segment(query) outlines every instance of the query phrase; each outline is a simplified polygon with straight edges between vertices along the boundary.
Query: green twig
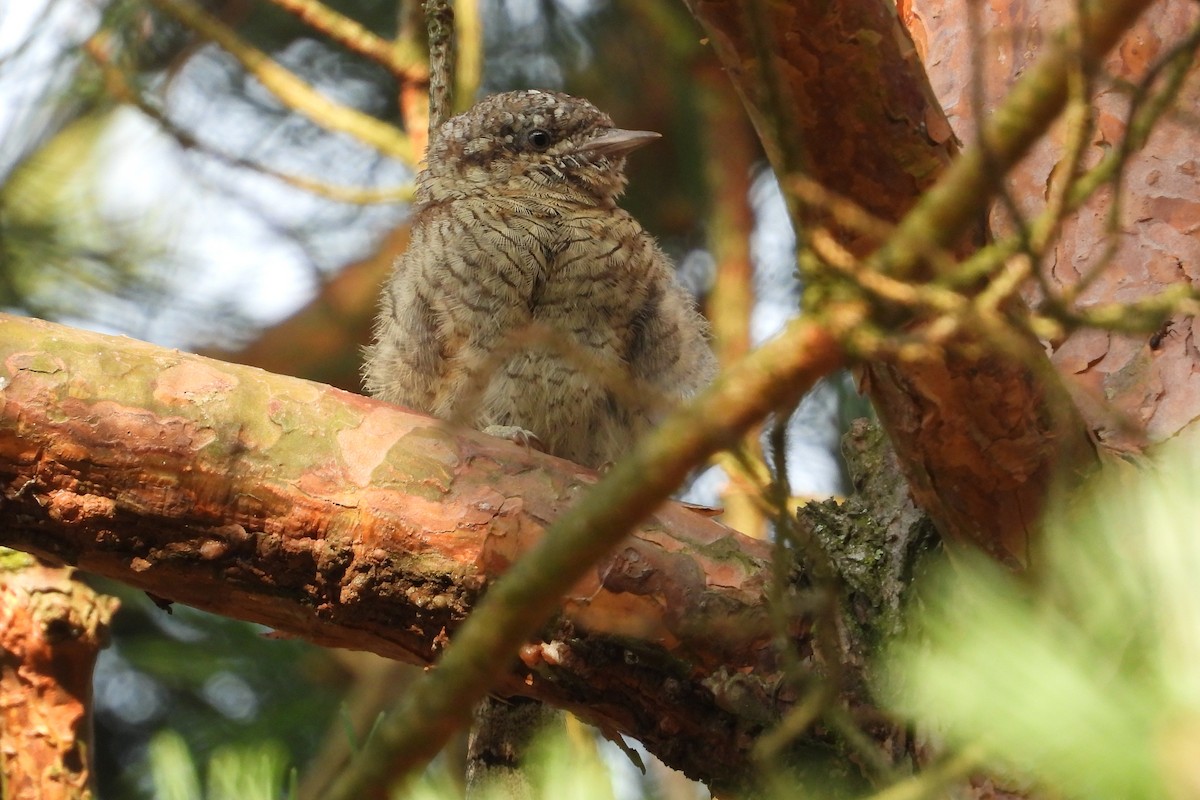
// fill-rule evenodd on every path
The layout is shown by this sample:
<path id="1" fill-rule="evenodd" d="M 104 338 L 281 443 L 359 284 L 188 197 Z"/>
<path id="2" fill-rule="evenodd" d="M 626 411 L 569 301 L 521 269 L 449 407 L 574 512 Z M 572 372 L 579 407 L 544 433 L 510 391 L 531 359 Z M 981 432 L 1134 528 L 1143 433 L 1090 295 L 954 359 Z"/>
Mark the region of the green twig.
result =
<path id="1" fill-rule="evenodd" d="M 232 30 L 189 0 L 150 0 L 151 4 L 174 17 L 201 36 L 211 40 L 229 53 L 268 90 L 286 106 L 300 112 L 325 129 L 349 134 L 388 155 L 411 165 L 417 160 L 410 141 L 403 132 L 380 120 L 326 98 L 304 81 L 269 57 L 266 53 L 248 44 Z"/>
<path id="2" fill-rule="evenodd" d="M 430 58 L 430 95 L 429 132 L 431 139 L 436 129 L 449 118 L 453 104 L 455 64 L 454 29 L 454 12 L 449 0 L 425 0 L 425 10 Z"/>
<path id="3" fill-rule="evenodd" d="M 559 598 L 597 561 L 608 553 L 633 527 L 665 500 L 691 469 L 718 450 L 731 445 L 770 411 L 795 402 L 820 378 L 842 364 L 842 353 L 828 333 L 814 321 L 794 320 L 783 334 L 759 348 L 726 372 L 694 402 L 675 413 L 625 457 L 580 502 L 546 530 L 539 542 L 492 586 L 452 640 L 439 663 L 414 684 L 368 746 L 327 795 L 330 800 L 356 800 L 386 776 L 398 776 L 426 763 L 470 717 L 471 707 L 486 695 L 510 654 L 550 615 Z"/>

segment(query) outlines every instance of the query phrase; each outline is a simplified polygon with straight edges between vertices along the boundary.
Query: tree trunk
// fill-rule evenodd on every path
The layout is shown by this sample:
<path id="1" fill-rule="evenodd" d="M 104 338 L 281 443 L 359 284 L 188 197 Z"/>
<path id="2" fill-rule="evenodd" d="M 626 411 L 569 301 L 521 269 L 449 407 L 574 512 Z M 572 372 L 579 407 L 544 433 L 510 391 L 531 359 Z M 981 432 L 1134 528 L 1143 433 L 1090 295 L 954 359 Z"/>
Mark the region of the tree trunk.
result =
<path id="1" fill-rule="evenodd" d="M 1140 300 L 1200 279 L 1200 240 L 1194 235 L 1200 223 L 1200 182 L 1197 178 L 1200 135 L 1188 113 L 1200 107 L 1200 70 L 1193 65 L 1175 106 L 1182 112 L 1165 116 L 1143 147 L 1129 153 L 1118 210 L 1112 191 L 1100 191 L 1069 219 L 1041 267 L 1043 281 L 1058 295 L 1076 290 L 1086 274 L 1096 273 L 1090 285 L 1080 290 L 1077 302 L 1086 307 L 1106 302 Z M 1200 418 L 1200 373 L 1193 368 L 1197 356 L 1192 317 L 1180 316 L 1154 333 L 1123 333 L 1083 327 L 1050 344 L 1052 361 L 1067 381 L 1090 427 L 1109 448 L 1130 452 L 1177 435 Z M 1075 5 L 1047 0 L 1014 0 L 978 4 L 978 30 L 971 31 L 966 0 L 911 0 L 901 3 L 901 17 L 916 42 L 934 90 L 959 138 L 970 143 L 976 135 L 975 105 L 987 112 L 995 107 L 1009 87 L 1039 53 L 1047 31 L 1073 22 Z M 1108 78 L 1097 81 L 1091 99 L 1097 123 L 1087 142 L 1083 166 L 1090 167 L 1126 138 L 1132 88 L 1142 86 L 1153 66 L 1180 44 L 1200 18 L 1200 6 L 1190 0 L 1160 0 L 1131 29 L 1101 65 Z M 1066 147 L 1067 126 L 1057 123 L 1007 179 L 1008 191 L 1026 220 L 1045 209 L 1050 181 Z M 993 228 L 1003 235 L 1014 230 L 1011 215 L 999 208 L 992 216 Z M 982 68 L 981 97 L 973 101 L 971 84 L 962 77 Z M 1031 284 L 1027 296 L 1033 306 L 1046 302 L 1044 293 Z"/>
<path id="2" fill-rule="evenodd" d="M 885 223 L 899 222 L 945 172 L 958 147 L 911 42 L 889 0 L 746 4 L 724 0 L 687 0 L 742 94 L 784 187 L 802 174 L 837 196 L 846 197 Z M 983 346 L 984 355 L 972 355 L 967 346 L 986 342 L 958 341 L 954 349 L 914 358 L 883 357 L 866 365 L 864 384 L 899 454 L 915 498 L 947 538 L 974 544 L 1002 561 L 1017 566 L 1027 562 L 1030 535 L 1037 525 L 1048 489 L 1062 472 L 1086 469 L 1092 462 L 1087 429 L 1071 405 L 1062 403 L 1045 381 L 1050 365 L 1030 337 L 1023 359 L 995 355 L 994 347 Z M 1087 49 L 1103 56 L 1150 1 L 1122 0 L 1094 10 Z M 840 224 L 825 203 L 807 203 L 795 218 L 802 232 L 830 225 L 853 256 L 867 257 L 881 241 Z M 980 193 L 974 227 L 943 232 L 952 255 L 966 256 L 984 242 L 987 194 Z M 1065 74 L 1052 91 L 1054 114 L 1066 102 Z M 933 277 L 928 263 L 912 276 L 919 280 Z M 953 213 L 962 219 L 970 206 L 962 203 Z"/>

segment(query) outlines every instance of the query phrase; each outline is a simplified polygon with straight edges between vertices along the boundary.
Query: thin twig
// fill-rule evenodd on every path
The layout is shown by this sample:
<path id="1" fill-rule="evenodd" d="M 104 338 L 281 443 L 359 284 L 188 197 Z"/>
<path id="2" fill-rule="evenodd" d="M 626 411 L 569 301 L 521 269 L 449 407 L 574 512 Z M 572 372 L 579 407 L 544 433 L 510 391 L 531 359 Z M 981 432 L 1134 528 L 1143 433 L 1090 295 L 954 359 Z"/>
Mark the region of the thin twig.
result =
<path id="1" fill-rule="evenodd" d="M 792 404 L 821 377 L 841 365 L 842 353 L 828 333 L 812 320 L 794 320 L 781 335 L 762 346 L 726 372 L 694 402 L 673 414 L 623 459 L 574 507 L 550 527 L 536 545 L 491 587 L 457 633 L 435 669 L 424 674 L 405 695 L 399 707 L 381 725 L 374 739 L 327 796 L 332 800 L 354 800 L 385 775 L 399 775 L 425 763 L 469 717 L 472 706 L 485 695 L 498 675 L 495 665 L 522 642 L 556 606 L 555 600 L 673 491 L 694 466 L 735 440 L 771 410 Z"/>
<path id="2" fill-rule="evenodd" d="M 449 0 L 426 0 L 425 4 L 430 58 L 430 74 L 429 95 L 430 99 L 429 128 L 430 137 L 449 118 L 453 103 L 455 66 L 454 25 L 454 12 Z"/>
<path id="3" fill-rule="evenodd" d="M 423 82 L 428 80 L 428 66 L 409 49 L 398 42 L 390 41 L 377 35 L 354 20 L 316 0 L 268 0 L 273 4 L 294 15 L 309 26 L 350 50 L 371 60 L 387 69 L 397 80 Z"/>
<path id="4" fill-rule="evenodd" d="M 328 130 L 349 134 L 387 155 L 414 165 L 417 157 L 408 137 L 395 127 L 364 113 L 335 102 L 320 94 L 309 84 L 279 64 L 262 51 L 248 44 L 232 30 L 189 0 L 148 0 L 156 7 L 172 16 L 201 36 L 213 41 L 232 56 L 284 105 L 303 114 L 316 124 Z"/>

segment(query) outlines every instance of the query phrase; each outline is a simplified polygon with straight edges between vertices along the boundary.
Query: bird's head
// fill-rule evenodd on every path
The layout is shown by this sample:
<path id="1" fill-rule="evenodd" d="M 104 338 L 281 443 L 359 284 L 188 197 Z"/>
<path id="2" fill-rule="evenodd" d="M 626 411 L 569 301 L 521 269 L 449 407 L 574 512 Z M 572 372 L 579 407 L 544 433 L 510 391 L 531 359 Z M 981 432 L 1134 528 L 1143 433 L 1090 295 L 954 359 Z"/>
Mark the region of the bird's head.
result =
<path id="1" fill-rule="evenodd" d="M 615 128 L 610 117 L 585 100 L 560 93 L 536 90 L 523 90 L 489 96 L 466 112 L 445 122 L 430 139 L 425 168 L 418 178 L 419 191 L 428 199 L 436 201 L 494 191 L 514 196 L 557 188 L 601 203 L 613 201 L 625 189 L 624 158 L 633 149 L 661 137 L 656 133 Z"/>

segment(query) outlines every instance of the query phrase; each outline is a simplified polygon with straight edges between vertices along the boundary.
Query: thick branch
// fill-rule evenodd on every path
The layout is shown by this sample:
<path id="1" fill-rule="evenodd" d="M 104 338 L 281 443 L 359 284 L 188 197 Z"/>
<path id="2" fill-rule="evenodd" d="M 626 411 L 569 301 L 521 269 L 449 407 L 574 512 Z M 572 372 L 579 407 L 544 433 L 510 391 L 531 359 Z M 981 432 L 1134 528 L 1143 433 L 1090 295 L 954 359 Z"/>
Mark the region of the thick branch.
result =
<path id="1" fill-rule="evenodd" d="M 860 204 L 882 220 L 901 224 L 877 260 L 907 275 L 928 278 L 931 272 L 924 260 L 932 246 L 945 246 L 963 256 L 982 238 L 986 206 L 1004 171 L 1042 134 L 1064 104 L 1071 56 L 1061 37 L 1012 92 L 982 137 L 992 151 L 989 158 L 976 152 L 949 169 L 955 142 L 890 0 L 848 0 L 836 3 L 760 1 L 750 6 L 728 0 L 687 0 L 745 98 L 778 172 L 805 171 L 825 187 Z M 1049 362 L 1031 340 L 1025 358 L 951 355 L 870 363 L 865 385 L 892 439 L 915 496 L 945 536 L 971 541 L 1007 563 L 1022 563 L 1048 488 L 1059 469 L 1088 462 L 1090 451 L 1085 429 L 1074 410 L 1048 390 Z M 1116 0 L 1082 6 L 1087 14 L 1084 48 L 1093 59 L 1106 52 L 1151 0 Z M 846 245 L 858 257 L 866 256 L 880 243 L 857 232 L 844 232 Z M 808 206 L 804 226 L 830 224 L 822 208 Z M 945 176 L 944 180 L 917 206 L 918 197 Z"/>
<path id="2" fill-rule="evenodd" d="M 114 337 L 85 333 L 33 320 L 5 317 L 0 319 L 1 398 L 0 465 L 5 519 L 0 542 L 113 577 L 159 596 L 269 626 L 325 645 L 364 649 L 408 662 L 431 662 L 472 606 L 484 585 L 540 537 L 546 525 L 582 497 L 597 478 L 580 467 L 473 432 L 451 431 L 434 420 L 331 388 Z M 526 651 L 504 688 L 570 708 L 592 722 L 636 736 L 667 762 L 722 785 L 746 776 L 749 740 L 773 717 L 774 708 L 747 715 L 745 701 L 727 698 L 725 686 L 772 685 L 777 678 L 765 605 L 766 547 L 674 504 L 665 505 L 570 590 L 561 614 Z"/>

